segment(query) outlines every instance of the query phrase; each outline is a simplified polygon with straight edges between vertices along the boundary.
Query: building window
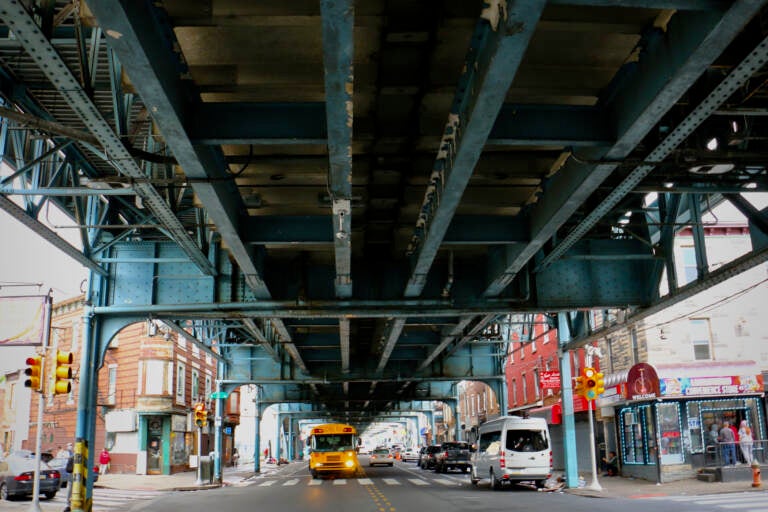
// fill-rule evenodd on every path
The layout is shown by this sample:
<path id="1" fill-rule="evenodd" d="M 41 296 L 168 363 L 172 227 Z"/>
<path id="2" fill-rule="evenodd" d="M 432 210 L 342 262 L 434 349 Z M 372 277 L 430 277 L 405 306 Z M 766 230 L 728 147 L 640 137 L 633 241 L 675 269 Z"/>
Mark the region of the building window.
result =
<path id="1" fill-rule="evenodd" d="M 514 342 L 510 342 L 509 347 L 508 354 L 509 358 L 509 362 L 512 363 L 515 361 L 514 354 L 514 352 L 516 348 L 516 343 Z"/>
<path id="2" fill-rule="evenodd" d="M 539 369 L 535 369 L 534 372 L 534 381 L 535 399 L 539 400 L 540 396 L 540 390 L 539 373 Z"/>
<path id="3" fill-rule="evenodd" d="M 176 389 L 176 403 L 184 403 L 185 391 L 185 367 L 181 364 L 177 364 Z"/>
<path id="4" fill-rule="evenodd" d="M 191 400 L 195 401 L 199 400 L 199 374 L 197 370 L 192 370 L 192 391 Z"/>
<path id="5" fill-rule="evenodd" d="M 10 383 L 9 388 L 9 396 L 10 394 L 9 403 L 9 408 L 10 410 L 14 410 L 16 406 L 16 383 Z"/>
<path id="6" fill-rule="evenodd" d="M 683 264 L 683 281 L 681 285 L 689 283 L 696 280 L 698 277 L 695 248 L 692 246 L 683 246 L 681 249 Z"/>
<path id="7" fill-rule="evenodd" d="M 712 359 L 711 352 L 711 348 L 710 327 L 708 319 L 690 319 L 690 326 L 691 338 L 695 360 L 708 360 Z"/>
<path id="8" fill-rule="evenodd" d="M 110 405 L 115 405 L 116 401 L 117 377 L 117 364 L 111 364 L 108 368 L 108 394 L 106 398 L 106 403 Z"/>
<path id="9" fill-rule="evenodd" d="M 167 382 L 167 375 L 166 370 L 167 366 L 166 361 L 158 360 L 149 360 L 145 362 L 145 387 L 144 385 L 145 394 L 150 395 L 161 395 L 166 394 L 165 382 Z"/>
<path id="10" fill-rule="evenodd" d="M 515 405 L 517 404 L 517 383 L 516 379 L 512 379 L 512 404 Z"/>
<path id="11" fill-rule="evenodd" d="M 524 372 L 521 376 L 522 390 L 522 401 L 523 403 L 527 403 L 528 394 L 527 393 L 527 377 L 525 373 Z"/>
<path id="12" fill-rule="evenodd" d="M 209 396 L 210 396 L 212 391 L 211 386 L 212 382 L 211 381 L 211 377 L 207 375 L 206 374 L 205 381 L 205 395 L 204 399 L 207 400 Z"/>
<path id="13" fill-rule="evenodd" d="M 531 352 L 534 353 L 537 351 L 536 342 L 536 338 L 534 337 L 531 341 L 530 345 L 531 347 Z"/>

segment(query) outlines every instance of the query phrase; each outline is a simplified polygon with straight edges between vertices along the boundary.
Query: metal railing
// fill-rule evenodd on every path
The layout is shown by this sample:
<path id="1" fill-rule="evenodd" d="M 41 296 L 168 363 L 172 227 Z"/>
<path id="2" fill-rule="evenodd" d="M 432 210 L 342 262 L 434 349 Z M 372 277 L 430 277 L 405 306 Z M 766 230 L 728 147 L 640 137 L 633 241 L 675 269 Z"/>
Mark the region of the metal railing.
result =
<path id="1" fill-rule="evenodd" d="M 753 440 L 751 449 L 745 454 L 739 442 L 723 443 L 719 443 L 707 446 L 705 452 L 705 466 L 712 467 L 721 467 L 733 465 L 750 465 L 753 459 L 762 464 L 768 464 L 768 440 Z"/>

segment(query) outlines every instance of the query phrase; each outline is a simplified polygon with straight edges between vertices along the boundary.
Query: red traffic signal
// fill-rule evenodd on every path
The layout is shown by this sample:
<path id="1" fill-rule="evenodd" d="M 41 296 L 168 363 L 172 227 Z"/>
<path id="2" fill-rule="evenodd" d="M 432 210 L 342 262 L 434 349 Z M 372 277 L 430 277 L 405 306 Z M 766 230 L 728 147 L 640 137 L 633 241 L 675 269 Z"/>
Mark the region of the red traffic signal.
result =
<path id="1" fill-rule="evenodd" d="M 43 358 L 39 355 L 26 358 L 25 362 L 27 366 L 24 372 L 29 378 L 24 381 L 24 386 L 30 388 L 35 391 L 42 391 L 42 370 Z"/>

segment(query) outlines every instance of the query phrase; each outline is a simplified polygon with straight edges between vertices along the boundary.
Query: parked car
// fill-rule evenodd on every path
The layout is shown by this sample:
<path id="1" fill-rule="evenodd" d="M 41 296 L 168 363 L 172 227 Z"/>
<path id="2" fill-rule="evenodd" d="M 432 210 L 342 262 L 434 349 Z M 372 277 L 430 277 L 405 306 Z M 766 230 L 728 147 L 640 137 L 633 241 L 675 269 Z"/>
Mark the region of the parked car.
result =
<path id="1" fill-rule="evenodd" d="M 418 462 L 419 467 L 422 469 L 430 469 L 434 467 L 435 461 L 435 453 L 440 449 L 440 445 L 432 445 L 421 448 L 420 455 Z"/>
<path id="2" fill-rule="evenodd" d="M 471 453 L 471 447 L 468 443 L 456 441 L 454 442 L 446 442 L 441 445 L 439 450 L 434 454 L 434 465 L 435 471 L 445 473 L 450 469 L 459 469 L 463 472 L 467 472 L 471 465 L 470 459 Z"/>
<path id="3" fill-rule="evenodd" d="M 408 448 L 402 452 L 401 459 L 405 462 L 418 461 L 419 457 L 419 452 L 412 448 Z"/>
<path id="4" fill-rule="evenodd" d="M 10 500 L 16 497 L 32 496 L 34 487 L 35 458 L 11 456 L 0 462 L 0 500 Z M 41 461 L 40 466 L 40 493 L 50 500 L 54 498 L 60 487 L 61 474 L 46 463 Z"/>
<path id="5" fill-rule="evenodd" d="M 394 462 L 394 458 L 389 449 L 385 448 L 375 448 L 371 453 L 369 457 L 369 466 L 380 465 L 387 465 L 392 467 Z"/>

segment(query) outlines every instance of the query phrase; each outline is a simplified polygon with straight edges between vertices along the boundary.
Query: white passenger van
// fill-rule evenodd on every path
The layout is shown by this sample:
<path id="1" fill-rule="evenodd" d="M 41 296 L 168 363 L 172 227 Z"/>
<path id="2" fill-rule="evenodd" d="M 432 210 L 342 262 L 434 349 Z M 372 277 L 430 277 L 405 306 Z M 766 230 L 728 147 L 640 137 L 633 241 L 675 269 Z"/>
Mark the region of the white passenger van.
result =
<path id="1" fill-rule="evenodd" d="M 487 422 L 479 426 L 478 431 L 477 447 L 472 456 L 471 481 L 474 486 L 482 479 L 489 478 L 493 489 L 498 490 L 503 483 L 526 481 L 533 481 L 538 489 L 544 487 L 546 481 L 552 474 L 552 454 L 549 430 L 545 418 L 524 418 L 513 416 L 505 416 Z"/>

